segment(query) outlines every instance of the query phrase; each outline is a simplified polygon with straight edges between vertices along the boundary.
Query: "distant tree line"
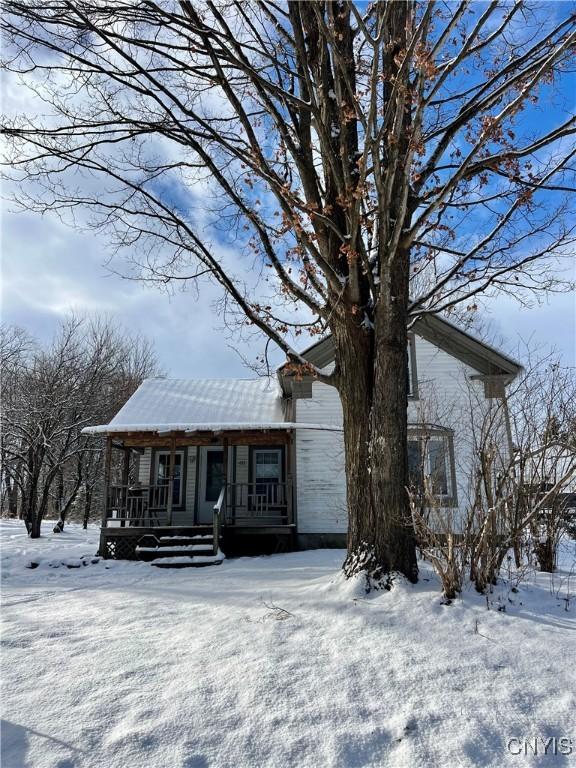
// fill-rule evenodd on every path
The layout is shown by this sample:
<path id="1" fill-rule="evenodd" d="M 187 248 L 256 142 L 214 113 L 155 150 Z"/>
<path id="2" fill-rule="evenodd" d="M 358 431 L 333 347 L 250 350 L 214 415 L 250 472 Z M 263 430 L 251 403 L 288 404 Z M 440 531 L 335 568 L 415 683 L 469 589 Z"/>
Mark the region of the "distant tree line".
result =
<path id="1" fill-rule="evenodd" d="M 1 471 L 1 515 L 22 518 L 31 537 L 39 537 L 42 520 L 48 517 L 58 519 L 57 528 L 62 529 L 67 518 L 82 519 L 85 527 L 96 508 L 102 470 L 102 449 L 99 441 L 81 433 L 85 426 L 109 421 L 144 379 L 158 372 L 156 357 L 151 344 L 139 335 L 131 335 L 108 318 L 89 319 L 72 316 L 62 321 L 52 341 L 45 347 L 24 330 L 13 325 L 0 328 L 0 363 L 2 374 L 2 405 L 0 449 Z"/>

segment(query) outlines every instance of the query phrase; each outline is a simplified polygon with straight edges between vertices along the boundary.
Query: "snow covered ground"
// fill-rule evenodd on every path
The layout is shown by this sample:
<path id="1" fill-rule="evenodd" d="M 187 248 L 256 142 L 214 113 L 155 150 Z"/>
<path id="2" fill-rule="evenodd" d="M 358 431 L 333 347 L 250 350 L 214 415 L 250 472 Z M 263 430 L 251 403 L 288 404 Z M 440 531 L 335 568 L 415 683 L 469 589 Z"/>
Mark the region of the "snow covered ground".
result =
<path id="1" fill-rule="evenodd" d="M 534 576 L 515 593 L 504 586 L 496 588 L 489 611 L 484 598 L 469 590 L 451 606 L 441 605 L 439 584 L 424 563 L 418 586 L 398 584 L 393 591 L 368 598 L 339 575 L 342 551 L 318 551 L 225 561 L 220 567 L 161 571 L 147 564 L 95 560 L 98 530 L 70 526 L 58 537 L 44 524 L 45 538 L 29 541 L 21 522 L 2 521 L 2 768 L 209 768 L 369 766 L 397 768 L 479 766 L 572 765 L 576 760 L 576 710 L 575 597 L 569 605 L 561 598 L 576 591 L 576 575 Z M 547 756 L 524 753 L 523 741 L 550 738 Z M 564 750 L 559 737 L 571 738 L 573 755 L 551 754 Z M 573 562 L 574 542 L 567 545 L 567 562 Z M 41 563 L 34 570 L 25 567 L 31 559 Z"/>

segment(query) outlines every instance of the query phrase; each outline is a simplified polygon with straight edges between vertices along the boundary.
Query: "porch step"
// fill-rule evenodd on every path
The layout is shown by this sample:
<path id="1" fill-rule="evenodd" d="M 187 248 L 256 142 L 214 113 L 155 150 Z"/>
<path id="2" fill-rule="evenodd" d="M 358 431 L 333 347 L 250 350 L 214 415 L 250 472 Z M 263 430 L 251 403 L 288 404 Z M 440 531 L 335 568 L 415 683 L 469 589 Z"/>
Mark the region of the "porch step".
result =
<path id="1" fill-rule="evenodd" d="M 207 546 L 211 548 L 213 543 L 213 533 L 208 534 L 189 536 L 162 536 L 158 537 L 158 546 L 161 547 L 179 548 L 185 546 Z"/>
<path id="2" fill-rule="evenodd" d="M 220 565 L 223 561 L 224 557 L 219 553 L 218 555 L 209 557 L 185 557 L 163 558 L 153 560 L 150 564 L 155 567 L 162 568 L 178 568 L 195 567 L 193 568 L 205 567 L 215 565 Z"/>
<path id="3" fill-rule="evenodd" d="M 152 561 L 158 559 L 178 557 L 212 557 L 214 554 L 212 547 L 208 548 L 204 547 L 200 548 L 184 547 L 180 548 L 137 548 L 136 551 L 140 560 L 147 561 Z"/>
<path id="4" fill-rule="evenodd" d="M 188 567 L 203 567 L 208 565 L 219 564 L 224 559 L 221 553 L 214 554 L 212 533 L 194 533 L 190 535 L 174 536 L 156 536 L 152 534 L 145 534 L 139 541 L 135 550 L 139 559 L 158 567 L 173 567 L 177 568 Z"/>

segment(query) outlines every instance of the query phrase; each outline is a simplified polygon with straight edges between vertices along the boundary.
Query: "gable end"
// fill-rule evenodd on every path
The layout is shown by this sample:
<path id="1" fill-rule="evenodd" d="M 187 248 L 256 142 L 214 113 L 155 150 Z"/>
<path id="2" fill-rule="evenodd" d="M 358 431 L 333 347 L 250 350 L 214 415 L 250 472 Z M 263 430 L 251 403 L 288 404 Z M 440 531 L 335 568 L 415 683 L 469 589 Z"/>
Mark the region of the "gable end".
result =
<path id="1" fill-rule="evenodd" d="M 516 362 L 485 343 L 477 339 L 440 317 L 433 315 L 425 315 L 416 320 L 412 328 L 413 332 L 482 374 L 489 376 L 507 376 L 513 379 L 523 368 Z M 328 336 L 302 352 L 303 357 L 318 368 L 324 368 L 335 360 L 335 347 L 332 337 Z"/>

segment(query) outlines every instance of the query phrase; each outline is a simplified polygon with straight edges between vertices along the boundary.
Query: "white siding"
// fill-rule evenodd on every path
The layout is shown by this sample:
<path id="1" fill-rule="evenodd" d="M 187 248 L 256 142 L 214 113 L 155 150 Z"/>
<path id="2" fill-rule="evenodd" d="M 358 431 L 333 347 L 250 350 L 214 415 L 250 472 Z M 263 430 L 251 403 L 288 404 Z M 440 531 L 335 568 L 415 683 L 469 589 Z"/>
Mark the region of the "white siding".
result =
<path id="1" fill-rule="evenodd" d="M 140 455 L 139 470 L 139 475 L 138 479 L 141 484 L 146 485 L 150 483 L 151 462 L 152 448 L 145 448 L 144 453 Z"/>
<path id="2" fill-rule="evenodd" d="M 476 371 L 417 335 L 415 345 L 418 386 L 418 400 L 410 400 L 408 410 L 408 420 L 410 424 L 430 423 L 453 430 L 457 492 L 460 513 L 466 508 L 469 498 L 473 443 L 472 425 L 490 405 L 491 401 L 484 399 L 482 382 L 471 383 L 470 378 Z M 346 496 L 343 437 L 341 433 L 302 429 L 296 431 L 296 452 L 298 531 L 302 533 L 341 533 L 347 530 Z M 299 422 L 342 424 L 342 412 L 338 394 L 334 388 L 315 382 L 312 387 L 312 398 L 297 400 L 295 420 Z"/>
<path id="3" fill-rule="evenodd" d="M 317 430 L 296 429 L 296 467 L 298 531 L 302 533 L 324 533 L 347 532 L 346 492 L 343 437 L 341 433 Z M 342 424 L 342 412 L 338 393 L 334 388 L 315 382 L 312 386 L 313 398 L 297 400 L 295 421 L 300 422 Z"/>
<path id="4" fill-rule="evenodd" d="M 236 466 L 235 481 L 238 483 L 245 483 L 249 482 L 249 446 L 236 446 Z M 233 481 L 231 477 L 229 481 Z"/>
<path id="5" fill-rule="evenodd" d="M 484 398 L 484 387 L 482 382 L 470 379 L 477 371 L 421 337 L 416 336 L 415 340 L 418 387 L 418 399 L 409 401 L 408 410 L 408 424 L 432 424 L 453 430 L 454 453 L 458 508 L 454 510 L 454 526 L 458 528 L 458 520 L 462 518 L 469 502 L 472 466 L 473 443 L 474 439 L 473 426 L 492 403 Z"/>

